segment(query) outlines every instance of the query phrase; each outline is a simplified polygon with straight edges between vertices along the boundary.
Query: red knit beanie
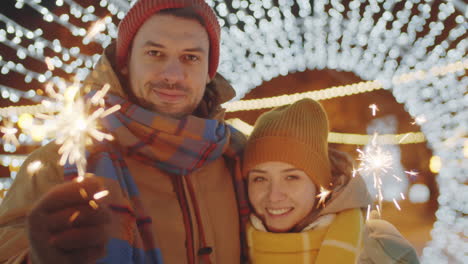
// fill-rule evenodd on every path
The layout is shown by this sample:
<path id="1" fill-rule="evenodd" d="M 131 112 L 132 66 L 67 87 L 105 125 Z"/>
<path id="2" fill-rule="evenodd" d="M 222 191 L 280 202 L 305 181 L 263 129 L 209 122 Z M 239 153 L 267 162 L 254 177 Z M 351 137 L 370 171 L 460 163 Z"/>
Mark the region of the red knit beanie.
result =
<path id="1" fill-rule="evenodd" d="M 219 61 L 220 37 L 220 27 L 215 14 L 211 7 L 207 5 L 204 0 L 138 0 L 128 12 L 119 25 L 118 30 L 118 34 L 116 42 L 116 55 L 117 65 L 119 69 L 123 68 L 127 62 L 128 54 L 134 38 L 139 29 L 144 23 L 149 18 L 157 12 L 167 9 L 192 7 L 199 16 L 203 19 L 210 43 L 209 64 L 209 75 L 212 79 L 216 73 Z"/>

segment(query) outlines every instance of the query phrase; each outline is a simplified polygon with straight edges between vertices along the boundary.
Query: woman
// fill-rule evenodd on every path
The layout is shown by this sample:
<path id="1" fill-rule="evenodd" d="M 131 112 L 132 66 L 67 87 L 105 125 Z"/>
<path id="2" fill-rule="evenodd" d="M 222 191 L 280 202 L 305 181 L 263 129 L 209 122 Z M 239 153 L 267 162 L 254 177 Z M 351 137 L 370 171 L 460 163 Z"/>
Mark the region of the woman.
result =
<path id="1" fill-rule="evenodd" d="M 345 154 L 335 151 L 329 151 L 327 142 L 329 129 L 327 115 L 320 104 L 310 99 L 305 99 L 288 106 L 280 107 L 266 113 L 259 118 L 245 148 L 243 174 L 248 183 L 248 193 L 253 213 L 247 226 L 247 240 L 250 262 L 256 263 L 418 263 L 414 250 L 392 225 L 379 219 L 376 225 L 366 224 L 361 211 L 372 203 L 361 176 L 352 177 L 352 161 Z"/>

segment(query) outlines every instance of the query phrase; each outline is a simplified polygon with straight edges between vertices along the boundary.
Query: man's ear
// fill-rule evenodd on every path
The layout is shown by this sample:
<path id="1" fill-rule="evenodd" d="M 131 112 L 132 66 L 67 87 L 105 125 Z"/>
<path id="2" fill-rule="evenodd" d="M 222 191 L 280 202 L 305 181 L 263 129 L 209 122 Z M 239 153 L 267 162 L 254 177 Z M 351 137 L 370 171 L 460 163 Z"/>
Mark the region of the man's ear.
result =
<path id="1" fill-rule="evenodd" d="M 212 80 L 209 75 L 209 73 L 207 73 L 206 82 L 206 84 L 210 83 Z"/>

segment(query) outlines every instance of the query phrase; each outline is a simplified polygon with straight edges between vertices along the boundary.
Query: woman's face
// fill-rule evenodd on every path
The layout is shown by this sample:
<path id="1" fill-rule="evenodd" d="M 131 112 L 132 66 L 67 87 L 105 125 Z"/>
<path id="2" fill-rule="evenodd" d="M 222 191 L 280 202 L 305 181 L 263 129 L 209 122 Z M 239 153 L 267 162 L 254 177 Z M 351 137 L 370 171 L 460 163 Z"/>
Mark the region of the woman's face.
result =
<path id="1" fill-rule="evenodd" d="M 287 232 L 308 215 L 314 207 L 314 203 L 316 194 L 316 187 L 306 173 L 290 164 L 282 162 L 266 162 L 257 165 L 256 167 L 249 171 L 248 178 L 248 183 L 249 199 L 256 213 L 271 232 Z"/>

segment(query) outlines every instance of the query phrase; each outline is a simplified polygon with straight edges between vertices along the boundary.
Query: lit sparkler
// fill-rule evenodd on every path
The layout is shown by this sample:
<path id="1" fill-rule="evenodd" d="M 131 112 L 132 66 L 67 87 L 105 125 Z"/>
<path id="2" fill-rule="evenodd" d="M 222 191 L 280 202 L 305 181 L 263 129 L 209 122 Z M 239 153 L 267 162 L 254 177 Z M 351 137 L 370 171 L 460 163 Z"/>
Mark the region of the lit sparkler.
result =
<path id="1" fill-rule="evenodd" d="M 320 193 L 315 197 L 320 198 L 317 205 L 317 209 L 320 205 L 324 206 L 325 205 L 325 201 L 327 197 L 331 192 L 331 191 L 326 189 L 321 186 L 320 189 Z"/>
<path id="2" fill-rule="evenodd" d="M 20 144 L 16 136 L 16 134 L 18 131 L 18 129 L 14 127 L 12 123 L 8 122 L 6 122 L 5 121 L 4 126 L 0 127 L 0 133 L 1 131 L 4 135 L 2 137 L 4 144 L 8 144 L 17 146 Z"/>
<path id="3" fill-rule="evenodd" d="M 52 124 L 48 124 L 44 128 L 47 134 L 52 134 L 56 139 L 56 144 L 61 145 L 58 152 L 61 154 L 60 165 L 64 165 L 67 161 L 72 164 L 76 164 L 78 171 L 78 176 L 77 181 L 82 181 L 85 174 L 86 163 L 85 150 L 86 145 L 92 144 L 92 138 L 98 141 L 107 140 L 113 140 L 113 136 L 103 132 L 98 129 L 97 120 L 106 116 L 120 109 L 120 105 L 116 105 L 106 110 L 103 107 L 104 102 L 103 98 L 111 86 L 107 84 L 89 100 L 85 100 L 78 95 L 79 89 L 79 85 L 76 81 L 73 85 L 69 86 L 63 94 L 56 92 L 52 85 L 47 85 L 46 90 L 51 97 L 57 101 L 57 105 L 61 106 L 57 115 L 38 115 L 39 118 L 52 120 Z M 89 115 L 86 113 L 97 107 L 97 109 Z"/>
<path id="4" fill-rule="evenodd" d="M 371 144 L 366 147 L 365 151 L 358 149 L 357 150 L 359 153 L 359 158 L 357 159 L 361 161 L 358 169 L 356 171 L 363 175 L 367 175 L 373 178 L 374 187 L 376 188 L 377 192 L 378 208 L 379 213 L 382 206 L 383 197 L 382 186 L 382 176 L 386 174 L 391 167 L 393 162 L 393 158 L 390 152 L 383 150 L 380 146 L 377 141 L 377 133 L 375 133 Z"/>

